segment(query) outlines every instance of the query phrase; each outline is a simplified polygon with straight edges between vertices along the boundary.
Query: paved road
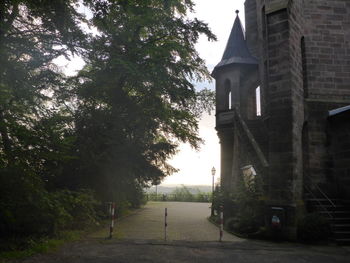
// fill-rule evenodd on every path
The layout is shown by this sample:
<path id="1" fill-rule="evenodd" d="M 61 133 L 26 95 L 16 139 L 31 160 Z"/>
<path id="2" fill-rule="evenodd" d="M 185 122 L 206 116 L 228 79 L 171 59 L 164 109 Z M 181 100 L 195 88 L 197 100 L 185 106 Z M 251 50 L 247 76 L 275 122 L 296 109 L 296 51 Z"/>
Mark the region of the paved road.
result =
<path id="1" fill-rule="evenodd" d="M 151 203 L 144 208 L 118 222 L 116 237 L 110 241 L 103 238 L 107 236 L 107 229 L 94 234 L 86 240 L 66 245 L 54 254 L 41 255 L 25 260 L 25 263 L 94 263 L 144 262 L 161 263 L 167 262 L 172 263 L 212 262 L 258 263 L 273 263 L 277 262 L 290 263 L 314 263 L 331 263 L 335 262 L 344 263 L 350 262 L 350 248 L 334 247 L 308 246 L 291 243 L 273 243 L 265 241 L 244 240 L 225 233 L 225 242 L 217 242 L 218 229 L 205 220 L 209 213 L 208 204 L 190 203 Z M 163 219 L 165 205 L 169 210 L 169 239 L 166 243 L 163 239 Z"/>
<path id="2" fill-rule="evenodd" d="M 208 221 L 207 218 L 210 214 L 210 205 L 206 203 L 172 202 L 149 202 L 144 208 L 116 223 L 116 234 L 117 238 L 130 239 L 141 239 L 164 240 L 164 211 L 166 207 L 168 211 L 168 223 L 167 240 L 173 240 L 200 241 L 218 241 L 219 237 L 219 229 Z M 241 239 L 227 233 L 224 233 L 223 240 L 226 241 L 237 241 Z"/>
<path id="3" fill-rule="evenodd" d="M 264 242 L 245 241 L 243 242 L 198 242 L 172 241 L 168 243 L 152 241 L 118 241 L 114 240 L 110 241 L 98 242 L 89 239 L 88 241 L 67 245 L 59 251 L 53 254 L 39 256 L 26 260 L 25 263 L 124 263 L 128 262 L 132 263 L 136 262 L 151 263 L 191 263 L 196 262 L 205 263 L 209 262 L 230 263 L 324 263 L 349 263 L 350 252 L 347 249 L 335 247 L 318 247 L 304 246 L 293 244 L 276 244 Z"/>

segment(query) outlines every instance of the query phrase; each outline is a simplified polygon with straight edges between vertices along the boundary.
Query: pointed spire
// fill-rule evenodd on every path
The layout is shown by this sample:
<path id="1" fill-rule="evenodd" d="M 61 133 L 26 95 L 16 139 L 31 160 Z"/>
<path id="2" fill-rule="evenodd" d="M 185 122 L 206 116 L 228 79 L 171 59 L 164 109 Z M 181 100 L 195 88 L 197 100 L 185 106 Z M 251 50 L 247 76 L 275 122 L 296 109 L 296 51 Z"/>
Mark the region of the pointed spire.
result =
<path id="1" fill-rule="evenodd" d="M 232 64 L 256 64 L 258 63 L 256 58 L 252 56 L 249 50 L 245 39 L 243 26 L 239 17 L 239 10 L 234 11 L 237 15 L 228 40 L 222 59 L 219 64 L 215 68 L 213 74 L 217 68 Z"/>

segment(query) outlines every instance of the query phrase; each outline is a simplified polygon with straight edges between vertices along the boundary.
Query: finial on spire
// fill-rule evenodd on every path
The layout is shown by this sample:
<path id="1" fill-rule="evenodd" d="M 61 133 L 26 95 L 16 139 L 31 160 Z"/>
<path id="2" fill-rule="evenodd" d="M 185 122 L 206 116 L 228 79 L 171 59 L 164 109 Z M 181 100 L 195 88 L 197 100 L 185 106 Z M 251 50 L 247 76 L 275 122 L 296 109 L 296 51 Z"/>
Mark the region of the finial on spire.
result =
<path id="1" fill-rule="evenodd" d="M 237 10 L 234 12 L 238 15 L 239 14 L 239 10 Z"/>

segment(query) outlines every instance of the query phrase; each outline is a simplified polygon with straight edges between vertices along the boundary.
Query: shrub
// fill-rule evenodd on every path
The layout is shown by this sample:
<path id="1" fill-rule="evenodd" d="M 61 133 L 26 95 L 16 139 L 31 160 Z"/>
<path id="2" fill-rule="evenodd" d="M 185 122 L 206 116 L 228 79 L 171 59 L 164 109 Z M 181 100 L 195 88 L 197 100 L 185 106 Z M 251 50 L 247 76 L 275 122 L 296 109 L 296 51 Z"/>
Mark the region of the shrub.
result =
<path id="1" fill-rule="evenodd" d="M 223 191 L 222 193 L 220 186 L 217 185 L 214 190 L 212 204 L 213 208 L 217 215 L 219 215 L 220 209 L 221 206 L 224 205 L 226 199 L 227 200 L 230 198 L 224 197 Z"/>
<path id="2" fill-rule="evenodd" d="M 261 183 L 257 182 L 254 188 L 249 188 L 245 186 L 243 180 L 239 180 L 235 193 L 231 194 L 223 193 L 218 185 L 215 189 L 214 194 L 213 206 L 217 215 L 220 210 L 220 205 L 224 206 L 226 220 L 225 225 L 227 230 L 240 234 L 250 234 L 258 232 L 264 225 L 264 204 L 262 197 Z"/>
<path id="3" fill-rule="evenodd" d="M 91 190 L 84 189 L 77 191 L 62 190 L 50 194 L 51 196 L 51 200 L 54 204 L 53 211 L 50 212 L 56 219 L 52 220 L 56 223 L 54 231 L 56 232 L 60 230 L 75 229 L 83 229 L 89 226 L 93 225 L 97 223 L 97 208 L 99 204 L 95 199 Z"/>
<path id="4" fill-rule="evenodd" d="M 301 241 L 308 242 L 314 242 L 321 241 L 325 240 L 329 238 L 331 233 L 329 221 L 324 217 L 316 213 L 306 214 L 301 220 L 298 221 L 297 230 L 298 237 Z"/>
<path id="5" fill-rule="evenodd" d="M 55 220 L 50 213 L 54 205 L 51 201 L 49 193 L 44 188 L 39 179 L 34 174 L 26 173 L 20 170 L 12 169 L 14 170 L 6 170 L 1 171 L 0 176 L 0 230 L 2 238 L 19 238 L 31 235 L 34 236 L 39 236 L 50 233 L 53 229 L 53 225 L 52 220 Z"/>
<path id="6" fill-rule="evenodd" d="M 211 198 L 211 194 L 209 193 L 202 192 L 197 188 L 198 189 L 189 188 L 183 185 L 180 187 L 176 187 L 173 191 L 168 194 L 165 194 L 161 193 L 157 194 L 154 192 L 147 194 L 147 196 L 148 200 L 153 201 L 168 201 L 189 202 L 209 202 Z"/>
<path id="7" fill-rule="evenodd" d="M 258 232 L 263 225 L 262 217 L 258 217 L 255 211 L 245 211 L 245 212 L 241 214 L 238 216 L 226 220 L 226 226 L 227 230 L 237 233 L 242 234 L 252 234 Z"/>
<path id="8" fill-rule="evenodd" d="M 96 205 L 98 204 L 94 198 L 92 192 L 86 190 L 74 191 L 63 190 L 50 193 L 44 187 L 40 180 L 35 175 L 18 170 L 4 171 L 0 175 L 0 228 L 1 238 L 0 243 L 4 244 L 8 243 L 12 240 L 19 244 L 25 241 L 28 237 L 35 239 L 47 236 L 53 236 L 63 230 L 80 229 L 92 224 L 96 224 Z"/>

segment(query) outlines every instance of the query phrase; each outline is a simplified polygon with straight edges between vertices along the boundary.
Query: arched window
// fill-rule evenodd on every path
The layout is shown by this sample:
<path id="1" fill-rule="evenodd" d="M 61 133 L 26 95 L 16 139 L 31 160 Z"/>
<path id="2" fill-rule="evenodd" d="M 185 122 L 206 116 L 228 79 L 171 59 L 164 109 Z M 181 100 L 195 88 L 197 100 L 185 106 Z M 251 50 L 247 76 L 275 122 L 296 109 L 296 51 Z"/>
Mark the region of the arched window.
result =
<path id="1" fill-rule="evenodd" d="M 231 109 L 232 109 L 232 93 L 230 90 L 228 97 L 228 101 L 229 99 L 228 104 L 229 105 L 228 108 Z"/>
<path id="2" fill-rule="evenodd" d="M 308 98 L 308 85 L 307 68 L 306 52 L 305 45 L 305 40 L 303 36 L 301 39 L 300 47 L 301 45 L 301 54 L 302 72 L 303 84 L 304 98 Z"/>
<path id="3" fill-rule="evenodd" d="M 225 102 L 224 100 L 225 106 L 225 110 L 228 110 L 232 108 L 232 99 L 231 84 L 230 80 L 226 79 L 224 84 L 225 96 Z"/>

